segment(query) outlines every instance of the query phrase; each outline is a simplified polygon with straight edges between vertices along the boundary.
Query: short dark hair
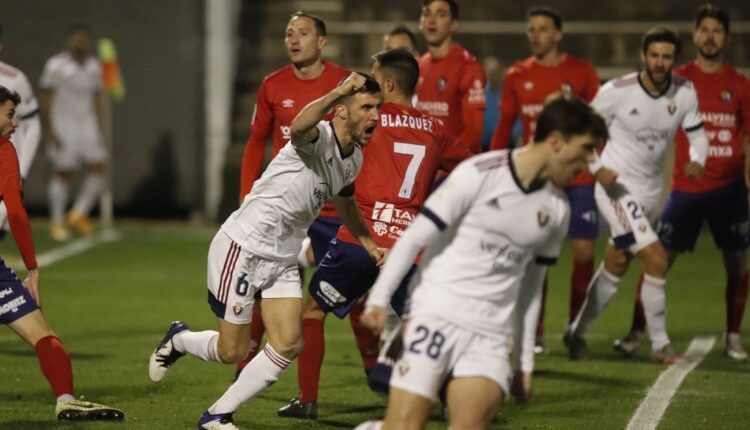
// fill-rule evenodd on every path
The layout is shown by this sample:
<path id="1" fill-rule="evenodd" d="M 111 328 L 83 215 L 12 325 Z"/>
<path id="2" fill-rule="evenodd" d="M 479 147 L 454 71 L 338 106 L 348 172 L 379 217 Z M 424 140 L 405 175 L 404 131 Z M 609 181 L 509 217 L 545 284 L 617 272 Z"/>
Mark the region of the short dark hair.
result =
<path id="1" fill-rule="evenodd" d="M 373 75 L 369 73 L 361 72 L 355 72 L 364 77 L 365 81 L 364 86 L 360 88 L 357 92 L 358 93 L 376 94 L 381 92 L 380 86 Z M 342 104 L 349 102 L 352 98 L 352 96 L 348 96 L 341 99 Z M 348 78 L 344 78 L 339 82 L 337 86 L 343 85 L 342 84 Z"/>
<path id="2" fill-rule="evenodd" d="M 319 36 L 327 36 L 326 24 L 320 16 L 313 14 L 301 11 L 297 11 L 290 16 L 290 21 L 295 18 L 303 17 L 311 19 L 314 23 L 315 28 Z"/>
<path id="3" fill-rule="evenodd" d="M 409 39 L 415 49 L 417 49 L 417 41 L 415 36 L 407 27 L 403 25 L 399 25 L 390 30 L 387 34 L 387 36 L 406 35 Z"/>
<path id="4" fill-rule="evenodd" d="M 695 27 L 698 28 L 704 18 L 711 18 L 715 19 L 721 23 L 727 35 L 730 31 L 730 19 L 728 13 L 724 10 L 710 3 L 703 6 L 698 9 L 695 15 Z"/>
<path id="5" fill-rule="evenodd" d="M 674 31 L 665 27 L 654 27 L 645 33 L 642 39 L 642 52 L 645 54 L 652 43 L 660 42 L 664 42 L 673 44 L 675 48 L 675 56 L 679 56 L 682 48 L 682 42 Z"/>
<path id="6" fill-rule="evenodd" d="M 380 52 L 371 57 L 380 64 L 381 69 L 383 73 L 394 81 L 397 87 L 401 92 L 410 97 L 414 94 L 415 87 L 419 77 L 419 66 L 413 55 L 404 49 L 393 49 Z"/>
<path id="7" fill-rule="evenodd" d="M 598 114 L 584 101 L 576 97 L 557 97 L 547 102 L 537 120 L 535 134 L 533 139 L 534 143 L 544 141 L 552 132 L 558 132 L 567 138 L 577 135 L 590 134 L 596 138 L 603 140 L 608 139 L 608 130 L 604 119 Z"/>
<path id="8" fill-rule="evenodd" d="M 549 7 L 545 6 L 531 6 L 527 11 L 526 15 L 527 19 L 529 19 L 535 16 L 545 16 L 549 18 L 553 21 L 554 25 L 558 30 L 562 31 L 562 19 L 560 15 L 555 11 Z"/>
<path id="9" fill-rule="evenodd" d="M 450 11 L 452 20 L 453 19 L 458 19 L 459 15 L 459 8 L 458 3 L 454 0 L 423 0 L 423 7 L 427 6 L 436 1 L 442 1 L 448 4 Z"/>
<path id="10" fill-rule="evenodd" d="M 21 102 L 21 98 L 19 94 L 5 87 L 0 85 L 0 104 L 5 104 L 9 100 L 13 102 L 17 107 Z"/>
<path id="11" fill-rule="evenodd" d="M 84 32 L 88 35 L 92 34 L 93 30 L 91 26 L 85 23 L 81 22 L 77 22 L 69 25 L 66 32 L 66 36 L 69 37 L 80 32 Z"/>

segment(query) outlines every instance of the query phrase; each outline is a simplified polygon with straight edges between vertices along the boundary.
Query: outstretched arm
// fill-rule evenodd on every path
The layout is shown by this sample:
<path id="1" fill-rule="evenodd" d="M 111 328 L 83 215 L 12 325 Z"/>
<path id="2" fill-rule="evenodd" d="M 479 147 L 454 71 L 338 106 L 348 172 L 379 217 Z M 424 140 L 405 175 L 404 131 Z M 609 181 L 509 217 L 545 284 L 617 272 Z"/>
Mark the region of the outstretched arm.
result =
<path id="1" fill-rule="evenodd" d="M 5 192 L 2 196 L 7 208 L 8 216 L 8 220 L 14 238 L 28 272 L 28 278 L 24 281 L 24 285 L 28 288 L 33 298 L 41 305 L 38 284 L 38 271 L 30 225 L 27 213 L 23 205 L 21 194 L 20 190 L 10 190 Z"/>
<path id="2" fill-rule="evenodd" d="M 361 213 L 352 196 L 342 196 L 341 195 L 333 197 L 333 203 L 344 225 L 368 252 L 379 268 L 384 264 L 386 254 L 384 249 L 378 247 L 375 243 L 361 215 Z"/>

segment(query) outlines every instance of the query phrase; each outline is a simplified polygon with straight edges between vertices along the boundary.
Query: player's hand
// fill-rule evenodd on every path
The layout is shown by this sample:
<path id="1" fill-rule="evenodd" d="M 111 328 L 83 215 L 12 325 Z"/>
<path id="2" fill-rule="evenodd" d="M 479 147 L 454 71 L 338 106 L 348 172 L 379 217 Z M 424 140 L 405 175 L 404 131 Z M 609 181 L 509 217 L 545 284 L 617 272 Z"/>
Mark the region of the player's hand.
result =
<path id="1" fill-rule="evenodd" d="M 367 309 L 364 314 L 360 317 L 360 321 L 364 326 L 372 331 L 375 335 L 379 335 L 382 332 L 387 316 L 385 309 L 379 306 L 374 306 Z"/>
<path id="2" fill-rule="evenodd" d="M 31 295 L 41 308 L 40 294 L 39 289 L 39 273 L 38 269 L 32 269 L 28 271 L 28 276 L 23 282 L 24 287 L 28 289 Z"/>
<path id="3" fill-rule="evenodd" d="M 336 90 L 342 98 L 343 97 L 348 96 L 354 94 L 362 88 L 365 84 L 366 80 L 364 76 L 356 72 L 352 72 L 346 79 L 343 83 L 336 88 Z"/>
<path id="4" fill-rule="evenodd" d="M 607 187 L 611 185 L 616 181 L 617 177 L 617 173 L 614 171 L 605 167 L 603 167 L 598 170 L 594 173 L 595 178 L 602 186 Z"/>
<path id="5" fill-rule="evenodd" d="M 391 249 L 378 247 L 369 253 L 375 262 L 378 268 L 382 268 L 386 261 Z"/>
<path id="6" fill-rule="evenodd" d="M 692 178 L 699 178 L 703 173 L 704 167 L 699 164 L 695 162 L 690 162 L 683 165 L 683 170 L 687 177 Z"/>

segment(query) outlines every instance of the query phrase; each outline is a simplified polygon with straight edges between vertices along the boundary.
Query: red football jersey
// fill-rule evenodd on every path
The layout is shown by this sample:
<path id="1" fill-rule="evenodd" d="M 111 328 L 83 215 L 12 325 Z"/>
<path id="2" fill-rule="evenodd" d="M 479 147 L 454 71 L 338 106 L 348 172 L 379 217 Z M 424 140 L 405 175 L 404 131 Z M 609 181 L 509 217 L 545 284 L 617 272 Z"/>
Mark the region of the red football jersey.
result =
<path id="1" fill-rule="evenodd" d="M 419 59 L 420 75 L 416 88 L 417 108 L 438 119 L 452 135 L 457 137 L 475 153 L 481 152 L 481 136 L 485 103 L 484 89 L 485 85 L 485 77 L 483 69 L 475 57 L 458 44 L 454 43 L 448 55 L 442 58 L 436 59 L 428 52 Z"/>
<path id="2" fill-rule="evenodd" d="M 0 197 L 9 191 L 21 191 L 21 183 L 19 169 L 19 164 L 17 154 L 13 145 L 8 139 L 0 137 Z"/>
<path id="3" fill-rule="evenodd" d="M 244 197 L 250 190 L 253 184 L 260 176 L 266 144 L 270 135 L 273 134 L 273 157 L 290 141 L 290 126 L 293 119 L 304 106 L 330 92 L 338 83 L 349 75 L 348 71 L 335 64 L 324 61 L 324 70 L 318 78 L 307 80 L 299 79 L 294 73 L 293 66 L 290 64 L 266 76 L 263 81 L 258 92 L 251 127 L 251 133 L 246 145 L 243 161 L 240 198 Z M 321 212 L 321 216 L 337 216 L 332 204 L 327 204 Z"/>
<path id="4" fill-rule="evenodd" d="M 21 196 L 22 188 L 20 176 L 19 163 L 15 148 L 9 139 L 0 137 L 0 199 L 5 202 L 7 209 L 7 216 L 14 239 L 18 247 L 25 265 L 29 269 L 37 269 L 37 264 L 28 216 L 23 205 Z"/>
<path id="5" fill-rule="evenodd" d="M 594 68 L 588 61 L 563 53 L 563 60 L 555 66 L 545 66 L 538 64 L 533 56 L 514 64 L 506 73 L 499 109 L 501 115 L 492 140 L 491 149 L 505 149 L 509 147 L 511 134 L 516 118 L 520 116 L 523 128 L 523 139 L 524 145 L 532 140 L 536 125 L 536 119 L 541 112 L 546 98 L 552 94 L 560 91 L 577 96 L 589 102 L 594 98 L 600 85 L 598 76 Z M 571 185 L 590 184 L 594 182 L 593 176 L 588 172 L 584 172 L 571 181 Z"/>
<path id="6" fill-rule="evenodd" d="M 744 177 L 744 154 L 742 144 L 743 135 L 750 135 L 750 80 L 727 64 L 717 73 L 703 73 L 695 62 L 690 62 L 675 69 L 675 73 L 683 76 L 693 82 L 697 93 L 702 120 L 710 144 L 704 172 L 700 178 L 688 178 L 681 167 L 690 161 L 689 152 L 690 145 L 684 132 L 681 128 L 676 135 L 675 160 L 672 189 L 678 191 L 699 193 L 719 188 Z"/>
<path id="7" fill-rule="evenodd" d="M 473 154 L 459 140 L 455 139 L 433 118 L 410 106 L 390 103 L 384 103 L 381 108 L 380 117 L 381 121 L 374 133 L 369 144 L 364 148 L 364 160 L 362 169 L 355 181 L 355 199 L 376 243 L 381 247 L 391 247 L 419 212 L 433 184 L 437 170 L 451 171 L 458 163 Z M 339 230 L 338 239 L 357 245 L 357 241 L 343 225 Z"/>

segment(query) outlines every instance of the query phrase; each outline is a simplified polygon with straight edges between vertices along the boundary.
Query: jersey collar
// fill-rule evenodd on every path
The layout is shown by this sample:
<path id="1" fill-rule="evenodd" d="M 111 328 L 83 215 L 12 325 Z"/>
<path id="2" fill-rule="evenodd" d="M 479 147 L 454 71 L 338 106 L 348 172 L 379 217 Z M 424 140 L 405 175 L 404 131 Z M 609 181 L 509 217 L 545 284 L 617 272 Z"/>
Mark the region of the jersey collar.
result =
<path id="1" fill-rule="evenodd" d="M 544 187 L 545 182 L 542 182 L 537 185 L 535 184 L 528 188 L 524 187 L 524 186 L 517 174 L 515 167 L 514 160 L 517 150 L 512 150 L 508 155 L 508 162 L 511 175 L 515 183 L 520 190 L 525 194 L 529 194 L 534 192 Z"/>
<path id="2" fill-rule="evenodd" d="M 640 70 L 637 74 L 637 80 L 640 86 L 647 95 L 654 99 L 658 99 L 667 93 L 670 89 L 672 85 L 672 76 L 670 72 L 669 79 L 669 85 L 666 86 L 664 90 L 662 90 L 659 94 L 655 95 L 648 91 L 642 81 L 641 74 Z"/>
<path id="3" fill-rule="evenodd" d="M 337 147 L 340 159 L 343 160 L 353 155 L 356 150 L 356 143 L 354 144 L 351 152 L 347 154 L 345 154 L 337 136 L 331 119 L 328 123 L 332 131 L 333 136 Z"/>

